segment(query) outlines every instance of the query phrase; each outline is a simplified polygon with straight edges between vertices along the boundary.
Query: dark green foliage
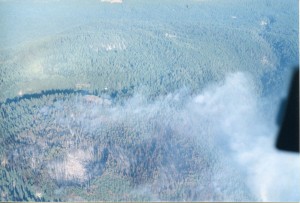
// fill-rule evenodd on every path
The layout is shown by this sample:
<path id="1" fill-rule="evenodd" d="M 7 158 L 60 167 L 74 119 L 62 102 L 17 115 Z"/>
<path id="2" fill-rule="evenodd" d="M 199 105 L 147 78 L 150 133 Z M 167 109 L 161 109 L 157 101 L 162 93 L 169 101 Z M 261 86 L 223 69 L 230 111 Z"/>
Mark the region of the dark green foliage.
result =
<path id="1" fill-rule="evenodd" d="M 207 85 L 224 79 L 228 73 L 241 71 L 253 78 L 255 92 L 262 95 L 277 94 L 277 89 L 285 83 L 288 70 L 294 63 L 298 63 L 298 17 L 282 11 L 287 10 L 294 14 L 299 12 L 291 1 L 267 1 L 251 0 L 247 1 L 231 0 L 224 3 L 212 1 L 194 1 L 172 1 L 172 3 L 129 1 L 117 8 L 97 2 L 90 5 L 82 2 L 84 12 L 68 5 L 68 17 L 60 13 L 52 3 L 47 1 L 47 8 L 37 9 L 44 3 L 20 4 L 20 11 L 16 15 L 26 14 L 24 20 L 30 34 L 29 41 L 19 46 L 19 41 L 26 42 L 26 28 L 10 38 L 6 32 L 0 31 L 0 43 L 9 46 L 0 49 L 0 201 L 87 201 L 180 200 L 224 200 L 234 193 L 232 199 L 237 201 L 254 200 L 244 183 L 239 182 L 232 163 L 226 165 L 219 159 L 218 150 L 211 146 L 206 135 L 202 135 L 202 129 L 208 127 L 200 125 L 196 136 L 191 130 L 191 122 L 182 127 L 185 120 L 176 111 L 181 108 L 181 103 L 164 102 L 159 100 L 164 96 L 182 89 L 188 90 L 189 94 L 197 94 Z M 47 29 L 57 23 L 64 28 L 59 30 L 40 32 L 30 30 L 37 24 L 27 19 L 27 14 L 36 15 L 33 19 L 43 20 Z M 133 96 L 138 94 L 143 95 L 146 105 L 160 101 L 160 109 L 149 110 L 141 107 Z M 226 186 L 218 185 L 220 176 L 228 166 L 235 176 L 227 178 Z M 1 16 L 11 18 L 10 2 L 0 2 Z M 44 9 L 52 12 L 56 15 L 50 20 L 43 15 Z M 70 20 L 67 27 L 57 21 L 58 18 Z M 201 142 L 194 142 L 198 136 Z"/>
<path id="2" fill-rule="evenodd" d="M 294 38 L 285 40 L 281 38 L 279 34 L 272 34 L 274 37 L 270 38 L 270 34 L 258 29 L 251 30 L 205 23 L 167 25 L 155 24 L 148 22 L 147 24 L 132 20 L 122 24 L 117 21 L 104 22 L 77 27 L 64 33 L 28 46 L 23 50 L 9 52 L 11 60 L 4 61 L 1 65 L 0 74 L 1 81 L 0 86 L 2 90 L 0 97 L 1 100 L 14 97 L 19 93 L 24 94 L 38 92 L 49 89 L 83 89 L 92 92 L 99 92 L 116 90 L 123 93 L 135 87 L 135 91 L 150 96 L 164 94 L 184 87 L 198 93 L 208 81 L 221 81 L 228 72 L 243 71 L 249 72 L 258 79 L 263 75 L 270 75 L 280 64 L 280 59 L 284 60 L 287 52 L 291 57 L 290 52 L 296 50 L 290 44 L 295 43 Z M 296 61 L 298 57 L 293 52 L 292 59 Z M 274 38 L 279 42 L 269 40 Z"/>
<path id="3" fill-rule="evenodd" d="M 1 150 L 1 158 L 3 163 L 0 186 L 3 190 L 2 200 L 16 201 L 97 200 L 151 200 L 149 195 L 144 190 L 157 194 L 157 198 L 164 200 L 193 199 L 198 199 L 199 197 L 194 190 L 195 185 L 206 176 L 210 177 L 219 168 L 212 164 L 217 157 L 211 154 L 214 150 L 206 146 L 205 150 L 198 144 L 192 142 L 192 137 L 184 135 L 178 131 L 176 110 L 168 107 L 173 105 L 166 102 L 166 108 L 144 114 L 134 114 L 128 102 L 133 99 L 126 99 L 127 90 L 123 90 L 116 95 L 124 95 L 124 98 L 105 99 L 106 95 L 100 96 L 70 92 L 63 94 L 59 91 L 37 97 L 27 97 L 14 101 L 5 102 L 1 106 L 1 120 L 0 127 L 3 133 L 2 142 L 6 144 Z M 194 196 L 189 194 L 194 191 Z"/>

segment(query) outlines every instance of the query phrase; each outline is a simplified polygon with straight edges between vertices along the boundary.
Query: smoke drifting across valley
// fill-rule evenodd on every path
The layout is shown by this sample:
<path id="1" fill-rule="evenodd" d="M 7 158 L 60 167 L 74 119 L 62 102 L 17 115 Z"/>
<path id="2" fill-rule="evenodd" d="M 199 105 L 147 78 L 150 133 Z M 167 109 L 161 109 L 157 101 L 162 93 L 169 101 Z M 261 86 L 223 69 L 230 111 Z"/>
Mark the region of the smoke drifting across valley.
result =
<path id="1" fill-rule="evenodd" d="M 295 201 L 300 198 L 298 193 L 299 183 L 299 156 L 277 152 L 274 147 L 276 128 L 274 121 L 268 119 L 262 96 L 257 93 L 252 76 L 243 72 L 235 72 L 227 75 L 223 82 L 208 85 L 199 95 L 193 95 L 186 88 L 150 101 L 141 93 L 137 93 L 130 98 L 118 103 L 111 102 L 104 94 L 102 98 L 93 95 L 51 96 L 36 106 L 33 114 L 29 110 L 18 118 L 22 120 L 32 114 L 32 121 L 15 136 L 18 148 L 7 147 L 8 164 L 14 168 L 24 167 L 27 163 L 31 176 L 40 175 L 38 181 L 31 189 L 35 192 L 43 182 L 52 182 L 53 191 L 64 200 L 94 200 L 86 197 L 111 200 L 113 194 L 113 200 L 123 200 L 182 201 L 186 200 L 201 201 L 275 201 L 288 200 Z M 74 194 L 72 188 L 82 185 L 85 189 L 79 194 Z M 11 108 L 18 109 L 25 101 L 21 101 Z M 104 194 L 108 187 L 111 195 Z M 37 128 L 30 128 L 32 122 Z M 288 198 L 286 188 L 289 188 Z M 10 114 L 17 116 L 17 112 Z M 47 194 L 37 193 L 41 196 Z"/>
<path id="2" fill-rule="evenodd" d="M 125 0 L 120 3 L 109 3 L 98 0 L 84 1 L 20 0 L 0 1 L 1 27 L 5 28 L 0 33 L 0 146 L 0 186 L 0 201 L 184 201 L 299 201 L 300 176 L 298 172 L 300 168 L 298 155 L 280 152 L 275 149 L 275 140 L 278 128 L 275 120 L 281 98 L 286 95 L 291 67 L 299 63 L 298 38 L 298 5 L 296 1 L 266 0 L 250 0 L 246 1 L 230 0 L 198 1 L 194 0 L 148 1 Z"/>
<path id="3" fill-rule="evenodd" d="M 127 103 L 122 111 L 118 109 L 116 115 L 120 116 L 125 115 L 126 120 L 128 115 L 147 122 L 149 116 L 162 112 L 166 118 L 159 117 L 164 124 L 171 126 L 172 129 L 178 131 L 180 135 L 189 139 L 203 150 L 213 155 L 211 160 L 207 157 L 218 169 L 211 174 L 204 170 L 203 177 L 210 175 L 211 179 L 203 185 L 203 180 L 200 178 L 198 187 L 199 191 L 207 186 L 212 186 L 212 193 L 219 191 L 224 195 L 223 199 L 218 197 L 213 200 L 238 200 L 247 200 L 241 194 L 247 194 L 256 200 L 263 201 L 297 201 L 300 197 L 298 192 L 299 186 L 299 156 L 277 151 L 274 146 L 277 130 L 275 124 L 275 120 L 270 120 L 268 116 L 271 112 L 267 112 L 263 102 L 264 98 L 257 94 L 254 87 L 254 82 L 249 75 L 241 72 L 237 72 L 228 75 L 225 81 L 222 83 L 210 85 L 201 94 L 188 97 L 185 90 L 160 99 L 151 104 L 147 104 L 142 100 L 140 96 L 136 96 Z M 200 198 L 196 200 L 210 200 Z M 230 181 L 237 181 L 231 184 Z M 287 200 L 287 193 L 290 194 Z"/>

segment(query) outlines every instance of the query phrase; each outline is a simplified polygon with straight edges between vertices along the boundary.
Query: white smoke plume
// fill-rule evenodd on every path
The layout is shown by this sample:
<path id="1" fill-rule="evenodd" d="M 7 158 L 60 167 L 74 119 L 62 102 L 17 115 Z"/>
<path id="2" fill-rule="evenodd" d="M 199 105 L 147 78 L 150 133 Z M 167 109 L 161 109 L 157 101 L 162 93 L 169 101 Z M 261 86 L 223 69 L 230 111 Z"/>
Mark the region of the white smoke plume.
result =
<path id="1" fill-rule="evenodd" d="M 225 183 L 235 174 L 240 181 L 245 183 L 257 200 L 262 201 L 298 201 L 300 198 L 300 174 L 297 172 L 300 171 L 299 156 L 291 153 L 280 152 L 275 149 L 275 141 L 278 128 L 274 120 L 269 119 L 270 112 L 266 112 L 265 105 L 265 99 L 255 91 L 255 84 L 251 77 L 245 73 L 239 72 L 237 73 L 229 74 L 224 82 L 219 84 L 215 84 L 205 89 L 201 94 L 194 96 L 187 96 L 183 91 L 176 94 L 171 94 L 166 97 L 151 104 L 144 105 L 145 101 L 138 96 L 129 101 L 125 107 L 123 107 L 124 114 L 117 113 L 118 116 L 123 115 L 133 114 L 141 119 L 147 119 L 147 116 L 161 112 L 166 115 L 170 116 L 171 126 L 185 136 L 189 136 L 203 146 L 209 146 L 214 149 L 222 161 L 221 165 L 225 165 L 221 171 L 216 171 L 220 174 L 214 174 L 215 187 L 232 187 Z M 224 197 L 224 200 L 234 200 L 234 197 Z M 276 105 L 271 100 L 266 102 L 270 105 Z M 274 115 L 277 113 L 270 113 Z"/>
<path id="2" fill-rule="evenodd" d="M 40 125 L 46 126 L 50 129 L 63 128 L 65 133 L 60 139 L 46 134 L 50 146 L 44 144 L 43 136 L 35 136 L 36 144 L 24 147 L 24 152 L 18 155 L 25 157 L 38 147 L 49 149 L 60 141 L 61 149 L 51 160 L 47 160 L 47 153 L 38 155 L 39 160 L 34 165 L 34 170 L 39 170 L 39 163 L 47 162 L 50 177 L 55 180 L 85 184 L 85 182 L 109 175 L 106 170 L 114 169 L 116 173 L 132 183 L 134 187 L 130 189 L 129 200 L 140 199 L 159 201 L 171 200 L 222 201 L 299 201 L 300 175 L 299 155 L 280 152 L 275 149 L 275 141 L 278 128 L 274 119 L 270 119 L 270 115 L 276 115 L 276 107 L 277 103 L 259 93 L 255 80 L 248 73 L 236 72 L 227 75 L 224 81 L 207 86 L 200 94 L 194 95 L 186 89 L 160 97 L 150 101 L 141 93 L 137 93 L 131 98 L 120 104 L 115 104 L 108 99 L 90 95 L 61 96 L 53 104 L 41 105 L 35 121 Z M 51 126 L 44 122 L 45 115 L 52 122 Z M 29 139 L 24 132 L 24 140 Z M 57 96 L 53 95 L 52 100 Z M 68 187 L 66 183 L 63 187 Z"/>

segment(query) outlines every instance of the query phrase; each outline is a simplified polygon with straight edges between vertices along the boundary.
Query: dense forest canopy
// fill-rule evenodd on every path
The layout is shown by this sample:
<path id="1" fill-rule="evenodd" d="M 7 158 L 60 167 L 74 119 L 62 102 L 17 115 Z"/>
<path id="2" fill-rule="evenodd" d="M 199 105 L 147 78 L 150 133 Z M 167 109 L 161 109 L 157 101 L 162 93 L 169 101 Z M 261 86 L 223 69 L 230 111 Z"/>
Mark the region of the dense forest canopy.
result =
<path id="1" fill-rule="evenodd" d="M 277 128 L 275 119 L 282 97 L 286 95 L 290 74 L 294 66 L 299 63 L 298 38 L 298 3 L 294 1 L 266 0 L 229 1 L 215 0 L 158 1 L 116 0 L 69 1 L 59 0 L 0 0 L 0 43 L 0 158 L 0 201 L 7 201 L 223 201 L 296 201 L 300 198 L 297 189 L 300 183 L 296 183 L 299 157 L 279 154 L 272 148 Z M 284 178 L 286 186 L 272 180 L 280 174 L 291 174 Z M 286 187 L 290 188 L 289 193 L 285 193 Z"/>

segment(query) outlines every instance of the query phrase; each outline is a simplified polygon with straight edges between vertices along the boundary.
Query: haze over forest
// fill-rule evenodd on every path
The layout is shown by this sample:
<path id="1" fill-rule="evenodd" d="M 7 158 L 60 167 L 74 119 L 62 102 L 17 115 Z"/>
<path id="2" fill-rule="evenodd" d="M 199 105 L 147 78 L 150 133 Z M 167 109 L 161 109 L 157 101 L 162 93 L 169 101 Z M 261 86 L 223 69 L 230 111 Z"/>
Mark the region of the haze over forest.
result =
<path id="1" fill-rule="evenodd" d="M 278 131 L 277 116 L 282 99 L 286 97 L 291 75 L 299 60 L 298 2 L 290 0 L 189 0 L 183 1 L 93 0 L 89 1 L 71 0 L 0 0 L 0 147 L 0 201 L 300 201 L 299 155 L 281 152 L 275 150 L 275 140 Z"/>

